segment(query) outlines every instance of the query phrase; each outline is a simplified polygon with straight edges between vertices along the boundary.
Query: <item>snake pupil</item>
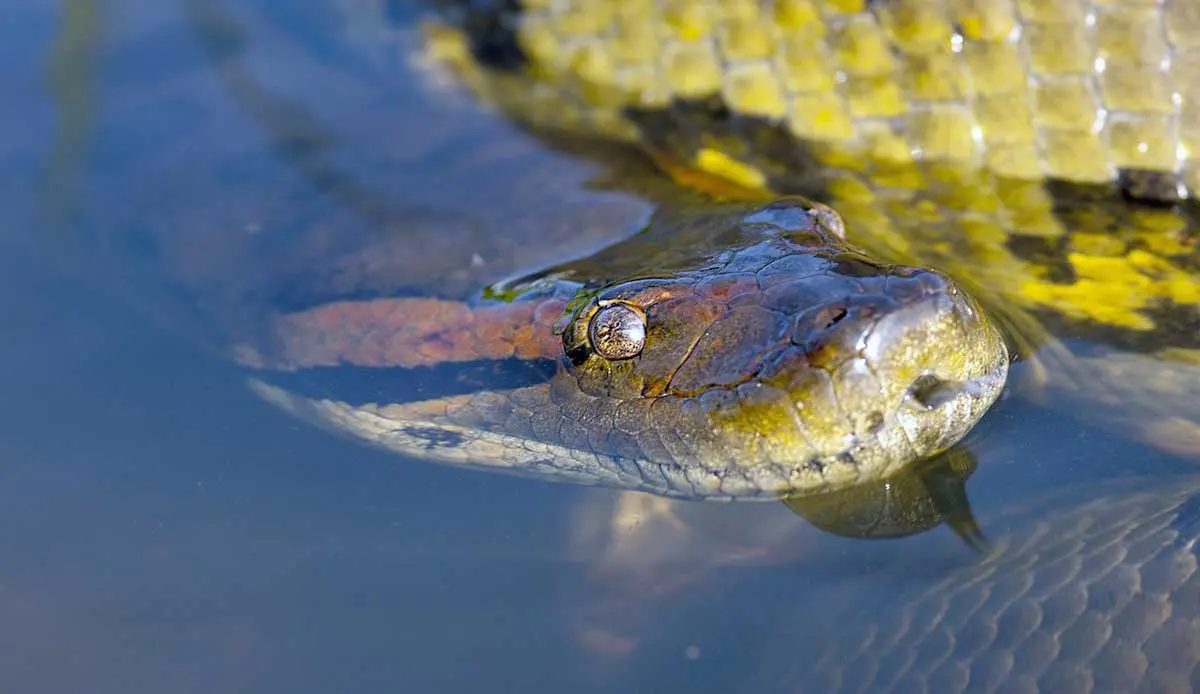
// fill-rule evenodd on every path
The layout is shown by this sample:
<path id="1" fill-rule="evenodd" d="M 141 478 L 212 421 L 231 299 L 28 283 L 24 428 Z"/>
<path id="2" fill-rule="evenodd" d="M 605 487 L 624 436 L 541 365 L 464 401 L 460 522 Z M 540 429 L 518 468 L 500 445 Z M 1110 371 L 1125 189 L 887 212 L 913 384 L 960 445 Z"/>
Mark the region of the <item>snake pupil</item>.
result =
<path id="1" fill-rule="evenodd" d="M 646 325 L 644 315 L 639 311 L 625 304 L 613 304 L 602 308 L 592 317 L 589 328 L 589 339 L 596 352 L 605 359 L 616 360 L 629 359 L 641 353 L 646 337 Z"/>

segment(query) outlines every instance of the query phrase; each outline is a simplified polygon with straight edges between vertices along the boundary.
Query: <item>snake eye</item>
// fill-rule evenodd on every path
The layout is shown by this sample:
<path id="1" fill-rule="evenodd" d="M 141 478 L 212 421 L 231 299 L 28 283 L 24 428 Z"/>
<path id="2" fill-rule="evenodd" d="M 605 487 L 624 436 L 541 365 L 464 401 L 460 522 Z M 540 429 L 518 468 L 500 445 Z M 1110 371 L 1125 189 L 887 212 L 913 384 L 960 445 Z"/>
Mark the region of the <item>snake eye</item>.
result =
<path id="1" fill-rule="evenodd" d="M 591 318 L 588 331 L 589 339 L 595 351 L 605 359 L 614 360 L 628 359 L 636 356 L 642 351 L 646 336 L 646 320 L 643 312 L 625 304 L 615 303 L 600 308 Z"/>

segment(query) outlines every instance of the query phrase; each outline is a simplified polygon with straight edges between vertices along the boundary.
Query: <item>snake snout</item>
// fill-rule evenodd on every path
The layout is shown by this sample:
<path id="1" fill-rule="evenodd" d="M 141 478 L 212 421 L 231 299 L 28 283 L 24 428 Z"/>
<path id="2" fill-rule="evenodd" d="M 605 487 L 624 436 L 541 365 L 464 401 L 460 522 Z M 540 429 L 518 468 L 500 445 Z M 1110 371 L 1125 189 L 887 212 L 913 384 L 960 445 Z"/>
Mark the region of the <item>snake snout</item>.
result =
<path id="1" fill-rule="evenodd" d="M 1001 393 L 1007 376 L 1008 354 L 1003 336 L 973 297 L 957 287 L 952 280 L 939 272 L 923 271 L 887 284 L 896 307 L 871 327 L 860 353 L 882 387 L 875 397 L 884 401 L 918 456 L 932 455 L 956 443 L 979 421 Z"/>

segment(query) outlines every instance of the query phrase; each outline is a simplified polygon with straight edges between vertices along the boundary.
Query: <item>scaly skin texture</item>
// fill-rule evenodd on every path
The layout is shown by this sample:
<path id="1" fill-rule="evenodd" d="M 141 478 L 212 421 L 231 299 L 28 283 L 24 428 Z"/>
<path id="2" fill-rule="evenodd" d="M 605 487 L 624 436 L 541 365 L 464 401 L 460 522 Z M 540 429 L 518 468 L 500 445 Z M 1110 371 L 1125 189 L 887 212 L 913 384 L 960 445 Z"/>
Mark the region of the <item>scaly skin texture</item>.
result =
<path id="1" fill-rule="evenodd" d="M 1022 354 L 1040 350 L 1042 384 L 1073 397 L 1116 374 L 1102 362 L 1076 359 L 1057 340 L 1080 337 L 1142 359 L 1114 405 L 1101 389 L 1088 416 L 1117 424 L 1155 445 L 1200 457 L 1200 406 L 1193 395 L 1154 392 L 1146 381 L 1196 382 L 1200 340 L 1200 258 L 1193 201 L 1200 175 L 1200 9 L 1189 1 L 1078 3 L 906 0 L 873 3 L 832 1 L 578 0 L 563 2 L 434 3 L 446 10 L 426 25 L 423 60 L 447 67 L 479 97 L 537 132 L 583 133 L 635 144 L 649 153 L 680 182 L 728 197 L 763 197 L 800 192 L 837 209 L 852 241 L 889 260 L 938 268 L 967 283 L 985 304 L 1000 308 Z M 1167 434 L 1154 415 L 1164 406 L 1176 414 Z M 1157 204 L 1129 204 L 1127 196 Z"/>
<path id="2" fill-rule="evenodd" d="M 740 691 L 839 694 L 874 692 L 1052 692 L 1070 694 L 1109 692 L 1190 692 L 1200 686 L 1196 671 L 1200 661 L 1200 573 L 1197 569 L 1197 500 L 1200 478 L 1171 478 L 1088 486 L 1087 493 L 1058 492 L 982 522 L 990 526 L 1012 524 L 1014 532 L 999 537 L 988 555 L 936 578 L 869 576 L 843 587 L 848 601 L 825 613 L 838 619 L 830 629 L 814 623 L 808 611 L 763 634 L 762 661 Z"/>
<path id="3" fill-rule="evenodd" d="M 407 455 L 580 483 L 603 484 L 691 498 L 767 498 L 827 491 L 886 477 L 957 442 L 991 406 L 1003 387 L 1009 357 L 1003 337 L 976 303 L 938 272 L 873 262 L 844 242 L 838 220 L 825 208 L 786 198 L 763 206 L 739 206 L 654 220 L 643 234 L 594 256 L 504 288 L 508 301 L 481 299 L 476 307 L 425 299 L 342 302 L 281 318 L 274 327 L 280 348 L 270 356 L 243 354 L 243 362 L 288 369 L 338 365 L 427 367 L 446 362 L 550 359 L 558 364 L 548 381 L 509 389 L 498 388 L 411 403 L 355 403 L 307 399 L 263 383 L 258 391 L 289 409 Z M 635 354 L 614 358 L 601 353 L 593 336 L 596 317 L 616 304 L 637 313 L 644 322 L 644 342 Z"/>

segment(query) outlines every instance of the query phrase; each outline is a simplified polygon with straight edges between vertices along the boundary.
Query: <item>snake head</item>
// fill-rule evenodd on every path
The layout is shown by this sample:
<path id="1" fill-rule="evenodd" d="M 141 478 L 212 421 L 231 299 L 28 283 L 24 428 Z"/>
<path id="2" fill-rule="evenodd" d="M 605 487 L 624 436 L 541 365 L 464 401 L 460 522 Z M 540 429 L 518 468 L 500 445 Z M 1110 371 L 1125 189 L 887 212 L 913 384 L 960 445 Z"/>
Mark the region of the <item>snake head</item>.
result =
<path id="1" fill-rule="evenodd" d="M 626 456 L 678 467 L 704 495 L 714 487 L 732 496 L 828 490 L 892 474 L 910 463 L 943 451 L 961 439 L 993 404 L 1004 386 L 1009 358 L 1003 337 L 977 302 L 945 275 L 933 270 L 877 263 L 833 234 L 798 234 L 769 220 L 790 218 L 774 207 L 770 216 L 758 210 L 723 220 L 738 227 L 740 243 L 714 268 L 614 283 L 578 302 L 562 332 L 566 372 L 573 385 L 593 402 L 612 402 L 614 448 Z"/>

